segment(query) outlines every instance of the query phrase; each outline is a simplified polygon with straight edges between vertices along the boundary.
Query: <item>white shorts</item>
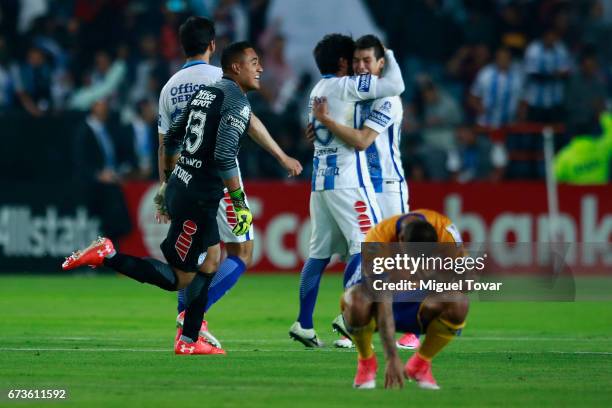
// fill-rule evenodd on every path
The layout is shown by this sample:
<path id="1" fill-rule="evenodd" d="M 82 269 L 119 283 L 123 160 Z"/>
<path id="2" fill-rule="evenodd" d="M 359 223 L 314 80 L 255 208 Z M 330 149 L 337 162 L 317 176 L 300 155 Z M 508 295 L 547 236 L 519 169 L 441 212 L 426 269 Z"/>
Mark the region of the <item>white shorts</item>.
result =
<path id="1" fill-rule="evenodd" d="M 382 214 L 383 220 L 392 216 L 409 212 L 408 195 L 408 191 L 405 183 L 401 183 L 399 191 L 392 192 L 388 191 L 376 193 L 376 198 Z"/>
<path id="2" fill-rule="evenodd" d="M 218 226 L 221 241 L 225 243 L 240 243 L 255 239 L 254 238 L 254 228 L 252 223 L 250 229 L 246 234 L 237 237 L 232 231 L 236 223 L 236 219 L 232 203 L 228 193 L 225 191 L 225 196 L 220 200 L 216 219 Z M 246 203 L 248 204 L 248 199 Z"/>
<path id="3" fill-rule="evenodd" d="M 356 254 L 361 252 L 361 244 L 364 240 L 367 232 L 372 226 L 381 221 L 381 213 L 375 198 L 375 194 L 372 188 L 341 189 L 335 190 L 313 191 L 310 197 L 311 236 L 309 257 L 317 259 L 324 259 L 336 254 L 343 256 Z"/>

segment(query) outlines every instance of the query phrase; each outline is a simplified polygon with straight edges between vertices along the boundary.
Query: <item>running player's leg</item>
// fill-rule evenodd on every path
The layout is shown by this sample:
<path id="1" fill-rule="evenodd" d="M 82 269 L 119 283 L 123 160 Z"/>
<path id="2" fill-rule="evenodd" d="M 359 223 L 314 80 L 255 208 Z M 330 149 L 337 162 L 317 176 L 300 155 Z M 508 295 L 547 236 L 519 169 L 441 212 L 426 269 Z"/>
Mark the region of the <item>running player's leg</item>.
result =
<path id="1" fill-rule="evenodd" d="M 77 251 L 67 258 L 62 265 L 63 269 L 68 270 L 87 265 L 93 267 L 104 265 L 113 269 L 122 274 L 142 283 L 148 283 L 159 287 L 168 291 L 176 291 L 181 282 L 188 282 L 191 278 L 189 274 L 168 264 L 152 258 L 142 257 L 137 257 L 115 251 L 113 244 L 108 238 L 99 238 L 86 248 L 82 250 Z"/>
<path id="2" fill-rule="evenodd" d="M 182 341 L 190 343 L 196 341 L 198 338 L 204 312 L 204 308 L 208 300 L 208 292 L 211 283 L 219 266 L 220 254 L 220 246 L 218 243 L 207 248 L 205 261 L 199 267 L 194 277 L 190 283 L 184 287 L 186 308 L 181 338 Z"/>
<path id="3" fill-rule="evenodd" d="M 221 263 L 209 290 L 208 301 L 205 308 L 205 312 L 215 303 L 223 297 L 237 282 L 240 277 L 251 263 L 254 243 L 254 229 L 253 224 L 247 234 L 240 236 L 236 236 L 232 231 L 235 224 L 235 215 L 228 194 L 220 201 L 217 213 L 217 223 L 221 239 L 225 244 L 227 256 Z M 178 308 L 179 315 L 185 308 L 184 290 L 179 290 L 178 297 Z M 179 326 L 181 317 L 179 316 L 178 321 Z"/>

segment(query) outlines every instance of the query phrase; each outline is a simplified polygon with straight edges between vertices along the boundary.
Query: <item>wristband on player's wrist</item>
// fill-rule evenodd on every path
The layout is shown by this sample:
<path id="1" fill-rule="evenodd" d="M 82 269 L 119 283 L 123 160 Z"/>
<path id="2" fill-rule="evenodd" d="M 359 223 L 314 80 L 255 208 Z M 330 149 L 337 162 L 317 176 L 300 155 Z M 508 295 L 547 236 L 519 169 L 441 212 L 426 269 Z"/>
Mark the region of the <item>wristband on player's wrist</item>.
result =
<path id="1" fill-rule="evenodd" d="M 239 188 L 235 190 L 228 193 L 232 201 L 233 206 L 236 208 L 247 208 L 246 201 L 246 196 L 242 188 Z"/>

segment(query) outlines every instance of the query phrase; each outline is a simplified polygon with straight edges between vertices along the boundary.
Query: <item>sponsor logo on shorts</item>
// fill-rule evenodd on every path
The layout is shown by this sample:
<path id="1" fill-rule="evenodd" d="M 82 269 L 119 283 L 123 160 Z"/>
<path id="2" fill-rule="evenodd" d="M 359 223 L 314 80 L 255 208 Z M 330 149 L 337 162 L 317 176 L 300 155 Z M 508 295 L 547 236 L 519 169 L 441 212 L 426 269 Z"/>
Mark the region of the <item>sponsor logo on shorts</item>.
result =
<path id="1" fill-rule="evenodd" d="M 359 226 L 361 232 L 365 234 L 370 230 L 372 225 L 370 217 L 367 213 L 368 212 L 368 208 L 367 204 L 363 201 L 359 200 L 354 203 L 354 208 L 357 213 L 357 219 Z"/>
<path id="2" fill-rule="evenodd" d="M 186 220 L 183 224 L 183 230 L 180 235 L 179 235 L 175 244 L 175 248 L 180 259 L 184 262 L 191 246 L 193 241 L 192 235 L 194 235 L 197 231 L 197 225 L 191 220 Z"/>
<path id="3" fill-rule="evenodd" d="M 224 201 L 226 205 L 225 212 L 228 225 L 233 228 L 236 224 L 237 220 L 234 209 L 231 199 L 227 193 L 224 199 Z"/>

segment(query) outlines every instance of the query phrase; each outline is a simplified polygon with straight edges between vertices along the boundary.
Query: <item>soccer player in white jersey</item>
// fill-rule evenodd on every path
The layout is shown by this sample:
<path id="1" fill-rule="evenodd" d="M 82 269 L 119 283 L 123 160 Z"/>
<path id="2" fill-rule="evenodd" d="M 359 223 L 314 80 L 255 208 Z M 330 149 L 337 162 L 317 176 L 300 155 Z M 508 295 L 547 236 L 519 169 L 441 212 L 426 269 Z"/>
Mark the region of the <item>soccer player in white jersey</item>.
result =
<path id="1" fill-rule="evenodd" d="M 312 184 L 310 203 L 310 213 L 312 228 L 309 256 L 301 273 L 300 286 L 300 309 L 297 321 L 291 326 L 289 336 L 309 347 L 318 347 L 322 345 L 314 331 L 313 314 L 321 276 L 333 253 L 347 258 L 345 277 L 350 276 L 346 271 L 351 271 L 359 260 L 361 243 L 371 226 L 377 223 L 381 218 L 367 164 L 365 153 L 346 143 L 311 116 L 315 132 Z M 356 102 L 366 100 L 398 95 L 405 89 L 401 73 L 392 51 L 386 51 L 387 69 L 383 78 L 369 74 L 349 76 L 354 49 L 354 41 L 349 37 L 339 34 L 331 34 L 324 37 L 315 47 L 314 56 L 318 67 L 323 77 L 313 89 L 310 96 L 311 107 L 315 99 L 326 97 L 331 117 L 346 126 L 357 126 L 358 115 Z"/>
<path id="2" fill-rule="evenodd" d="M 334 120 L 329 114 L 326 100 L 314 101 L 313 113 L 319 122 L 347 144 L 366 152 L 368 167 L 378 203 L 384 219 L 409 211 L 408 198 L 408 190 L 404 175 L 400 152 L 401 123 L 403 116 L 402 102 L 399 96 L 392 96 L 357 103 L 358 116 L 357 120 L 358 128 L 346 126 Z M 352 66 L 356 74 L 369 74 L 380 76 L 385 66 L 384 47 L 379 39 L 372 35 L 366 35 L 356 40 Z M 411 333 L 406 333 L 397 344 L 400 348 L 416 349 L 419 345 L 419 338 Z M 352 342 L 347 336 L 333 342 L 338 347 L 352 347 Z M 342 324 L 340 315 L 334 322 L 334 327 Z"/>
<path id="3" fill-rule="evenodd" d="M 167 162 L 174 152 L 165 152 L 163 140 L 172 123 L 179 115 L 194 92 L 221 79 L 222 69 L 208 64 L 215 49 L 215 29 L 213 21 L 200 17 L 189 17 L 181 26 L 179 30 L 180 41 L 186 57 L 186 62 L 181 69 L 171 77 L 161 91 L 159 102 L 159 117 L 158 122 L 159 144 L 158 160 L 160 183 L 160 192 L 156 197 L 158 212 L 156 216 L 159 222 L 169 222 L 163 206 L 163 196 L 168 175 L 165 172 Z M 226 191 L 226 198 L 220 201 L 217 220 L 221 239 L 225 244 L 228 257 L 221 263 L 209 290 L 206 310 L 223 296 L 235 283 L 251 262 L 253 249 L 253 225 L 246 235 L 237 236 L 231 232 L 237 219 Z M 251 113 L 249 136 L 257 143 L 274 156 L 288 172 L 289 176 L 298 176 L 303 168 L 298 161 L 288 156 L 284 152 L 272 138 L 262 123 L 255 115 Z M 183 291 L 179 291 L 177 326 L 182 326 L 185 307 Z M 208 331 L 207 323 L 204 319 L 200 333 L 211 343 L 221 349 L 219 341 Z M 201 258 L 203 262 L 204 254 Z"/>

